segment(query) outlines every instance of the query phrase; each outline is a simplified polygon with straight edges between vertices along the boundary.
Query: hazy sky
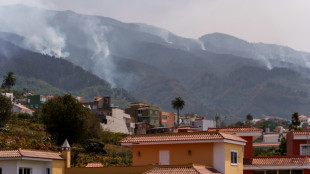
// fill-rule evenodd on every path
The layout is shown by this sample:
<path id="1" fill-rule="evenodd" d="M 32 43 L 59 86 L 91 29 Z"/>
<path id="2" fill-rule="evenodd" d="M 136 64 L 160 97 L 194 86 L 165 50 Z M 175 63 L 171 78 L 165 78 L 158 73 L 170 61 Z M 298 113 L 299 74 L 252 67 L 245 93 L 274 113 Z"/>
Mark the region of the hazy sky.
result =
<path id="1" fill-rule="evenodd" d="M 125 22 L 136 22 L 149 24 L 164 28 L 176 34 L 184 37 L 197 38 L 207 33 L 220 32 L 232 35 L 246 40 L 252 42 L 257 42 L 272 43 L 286 45 L 298 50 L 302 50 L 310 52 L 310 0 L 0 0 L 0 5 L 21 3 L 27 5 L 59 10 L 71 10 L 79 13 L 99 15 L 109 17 Z"/>

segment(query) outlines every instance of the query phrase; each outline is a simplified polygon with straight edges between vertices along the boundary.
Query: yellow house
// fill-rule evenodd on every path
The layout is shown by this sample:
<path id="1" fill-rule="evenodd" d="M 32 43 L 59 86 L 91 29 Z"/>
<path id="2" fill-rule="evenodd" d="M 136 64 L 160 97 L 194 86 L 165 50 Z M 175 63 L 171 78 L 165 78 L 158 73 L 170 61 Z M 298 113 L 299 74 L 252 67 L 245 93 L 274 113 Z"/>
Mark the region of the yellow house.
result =
<path id="1" fill-rule="evenodd" d="M 223 174 L 243 174 L 243 148 L 246 143 L 245 140 L 232 134 L 217 132 L 195 132 L 193 133 L 180 133 L 158 134 L 136 135 L 130 136 L 122 140 L 120 144 L 127 146 L 131 146 L 133 155 L 133 166 L 155 165 L 166 166 L 179 166 L 193 164 L 193 163 L 206 166 L 204 168 L 212 168 Z"/>

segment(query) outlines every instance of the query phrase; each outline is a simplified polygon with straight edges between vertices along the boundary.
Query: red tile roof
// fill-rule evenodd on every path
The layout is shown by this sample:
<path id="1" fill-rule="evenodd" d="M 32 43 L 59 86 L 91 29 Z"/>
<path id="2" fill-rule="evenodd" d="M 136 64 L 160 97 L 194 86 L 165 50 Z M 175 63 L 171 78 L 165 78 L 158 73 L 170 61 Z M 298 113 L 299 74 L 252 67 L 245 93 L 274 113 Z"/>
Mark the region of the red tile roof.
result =
<path id="1" fill-rule="evenodd" d="M 310 135 L 310 131 L 292 131 L 291 130 L 292 134 L 297 135 Z"/>
<path id="2" fill-rule="evenodd" d="M 86 167 L 92 167 L 90 168 L 97 167 L 102 167 L 104 166 L 100 163 L 88 163 Z"/>
<path id="3" fill-rule="evenodd" d="M 230 127 L 214 128 L 209 128 L 208 131 L 214 131 L 218 130 L 222 132 L 248 132 L 259 131 L 263 131 L 262 129 L 254 127 L 246 126 L 248 127 Z"/>
<path id="4" fill-rule="evenodd" d="M 249 158 L 245 158 L 243 161 L 244 165 L 253 166 L 271 166 L 288 165 L 297 165 L 310 164 L 310 158 L 306 156 L 298 156 L 294 157 L 286 156 L 276 156 L 272 157 L 261 157 Z"/>
<path id="5" fill-rule="evenodd" d="M 200 167 L 190 166 L 173 166 L 175 167 L 170 166 L 167 166 L 163 167 L 157 167 L 146 172 L 143 174 L 221 174 L 221 173 L 212 168 Z"/>
<path id="6" fill-rule="evenodd" d="M 167 142 L 186 141 L 209 140 L 224 140 L 224 139 L 242 142 L 246 142 L 245 140 L 237 136 L 230 134 L 219 132 L 191 132 L 187 133 L 170 133 L 156 134 L 136 135 L 129 136 L 120 141 L 122 143 L 134 143 L 155 142 Z"/>
<path id="7" fill-rule="evenodd" d="M 151 170 L 144 173 L 145 174 L 200 174 L 199 172 L 192 167 L 170 167 L 172 168 L 164 167 L 158 167 L 156 168 L 155 168 Z"/>
<path id="8" fill-rule="evenodd" d="M 38 151 L 32 150 L 17 149 L 19 150 L 12 150 L 0 151 L 0 158 L 12 158 L 25 157 L 36 158 L 53 159 L 63 159 L 60 155 L 62 154 L 55 152 Z"/>

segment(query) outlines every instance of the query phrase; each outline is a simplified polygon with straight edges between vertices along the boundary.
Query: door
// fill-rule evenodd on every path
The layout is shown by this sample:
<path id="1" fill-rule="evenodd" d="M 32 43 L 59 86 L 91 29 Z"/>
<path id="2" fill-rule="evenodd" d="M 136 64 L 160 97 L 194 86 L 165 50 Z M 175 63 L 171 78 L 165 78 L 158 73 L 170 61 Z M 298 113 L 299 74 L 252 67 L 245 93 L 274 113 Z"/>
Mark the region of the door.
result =
<path id="1" fill-rule="evenodd" d="M 159 151 L 159 165 L 170 165 L 170 154 L 169 150 L 161 150 L 163 151 Z"/>

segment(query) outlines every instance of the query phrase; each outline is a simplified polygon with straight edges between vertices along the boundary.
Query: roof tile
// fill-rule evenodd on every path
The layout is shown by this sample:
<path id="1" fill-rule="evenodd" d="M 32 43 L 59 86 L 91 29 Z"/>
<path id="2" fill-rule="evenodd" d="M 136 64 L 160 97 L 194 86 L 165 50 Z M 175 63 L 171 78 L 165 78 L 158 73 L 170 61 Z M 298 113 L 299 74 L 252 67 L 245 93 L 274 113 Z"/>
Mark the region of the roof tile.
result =
<path id="1" fill-rule="evenodd" d="M 18 150 L 10 150 L 0 151 L 0 158 L 10 158 L 25 157 L 36 158 L 53 159 L 63 159 L 60 155 L 60 153 L 54 152 L 38 151 L 32 150 L 28 150 L 20 149 Z"/>
<path id="2" fill-rule="evenodd" d="M 88 163 L 86 167 L 91 167 L 89 168 L 98 167 L 102 167 L 104 166 L 100 163 Z"/>
<path id="3" fill-rule="evenodd" d="M 246 127 L 230 127 L 214 128 L 209 128 L 208 131 L 214 131 L 218 130 L 222 132 L 248 132 L 259 131 L 263 131 L 262 129 L 254 127 L 248 126 L 244 126 Z"/>
<path id="4" fill-rule="evenodd" d="M 306 156 L 288 157 L 290 156 L 275 156 L 273 157 L 261 157 L 249 158 L 245 158 L 243 161 L 244 165 L 257 166 L 270 166 L 287 165 L 297 165 L 310 164 L 310 158 Z"/>
<path id="5" fill-rule="evenodd" d="M 208 140 L 222 140 L 226 139 L 231 140 L 243 142 L 247 142 L 245 140 L 237 136 L 231 134 L 219 132 L 188 132 L 184 133 L 171 133 L 153 134 L 139 135 L 135 135 L 129 136 L 119 142 L 124 143 L 133 143 L 154 142 L 162 142 L 181 141 L 187 141 Z"/>

